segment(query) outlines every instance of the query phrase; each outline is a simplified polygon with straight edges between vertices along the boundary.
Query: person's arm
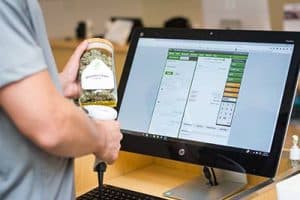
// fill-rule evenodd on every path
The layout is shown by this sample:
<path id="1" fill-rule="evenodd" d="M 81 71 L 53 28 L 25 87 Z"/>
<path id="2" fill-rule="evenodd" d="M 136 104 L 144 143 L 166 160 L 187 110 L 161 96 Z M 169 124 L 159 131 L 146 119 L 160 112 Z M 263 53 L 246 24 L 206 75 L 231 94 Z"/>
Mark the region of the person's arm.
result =
<path id="1" fill-rule="evenodd" d="M 47 71 L 44 70 L 19 81 L 10 84 L 4 87 L 0 88 L 0 106 L 4 109 L 20 131 L 21 133 L 47 152 L 61 156 L 71 157 L 84 155 L 90 153 L 94 153 L 101 159 L 110 163 L 117 158 L 120 147 L 120 141 L 122 137 L 119 127 L 119 123 L 115 121 L 94 121 L 89 119 L 85 113 L 78 108 L 71 102 L 63 97 L 55 88 Z"/>

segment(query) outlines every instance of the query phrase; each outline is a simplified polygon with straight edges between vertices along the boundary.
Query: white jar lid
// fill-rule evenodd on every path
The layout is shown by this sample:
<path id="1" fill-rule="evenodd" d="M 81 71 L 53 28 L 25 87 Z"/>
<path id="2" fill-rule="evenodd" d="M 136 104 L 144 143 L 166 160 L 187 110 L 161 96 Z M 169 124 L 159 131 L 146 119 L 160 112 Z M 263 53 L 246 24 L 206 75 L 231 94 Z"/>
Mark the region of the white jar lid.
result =
<path id="1" fill-rule="evenodd" d="M 88 106 L 83 106 L 86 111 L 87 111 L 89 116 L 92 118 L 99 120 L 113 120 L 117 118 L 117 112 L 114 108 L 106 106 L 98 105 L 86 105 Z"/>

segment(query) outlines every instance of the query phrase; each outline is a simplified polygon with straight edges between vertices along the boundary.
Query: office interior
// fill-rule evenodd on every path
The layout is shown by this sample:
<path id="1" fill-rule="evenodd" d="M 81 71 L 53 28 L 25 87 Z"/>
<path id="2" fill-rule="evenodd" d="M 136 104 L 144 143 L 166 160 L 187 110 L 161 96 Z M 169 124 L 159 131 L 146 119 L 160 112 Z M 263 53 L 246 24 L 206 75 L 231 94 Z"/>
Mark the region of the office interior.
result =
<path id="1" fill-rule="evenodd" d="M 92 21 L 92 36 L 104 36 L 106 29 L 106 24 L 113 17 L 141 18 L 144 27 L 164 27 L 166 21 L 175 17 L 183 17 L 188 20 L 192 28 L 234 29 L 257 30 L 268 30 L 285 31 L 284 8 L 286 4 L 296 3 L 300 4 L 300 0 L 258 0 L 254 1 L 238 0 L 190 0 L 186 1 L 178 0 L 100 0 L 40 0 L 46 23 L 49 39 L 59 72 L 60 72 L 75 48 L 81 40 L 76 39 L 76 32 L 79 22 Z M 110 184 L 162 197 L 163 192 L 198 176 L 202 173 L 201 166 L 177 161 L 127 152 L 122 151 L 117 161 L 113 165 L 109 166 L 105 175 L 104 182 Z M 75 186 L 76 196 L 82 195 L 97 186 L 97 175 L 93 172 L 94 156 L 90 155 L 75 159 Z M 279 177 L 291 170 L 291 166 L 288 154 L 292 143 L 291 136 L 295 134 L 300 136 L 300 109 L 295 102 L 294 109 L 285 142 L 279 168 L 277 173 Z M 115 44 L 115 58 L 117 79 L 119 83 L 130 42 L 125 44 Z M 251 199 L 277 199 L 276 190 L 274 186 L 252 193 Z M 267 180 L 266 178 L 247 174 L 248 183 L 247 188 L 252 188 Z"/>

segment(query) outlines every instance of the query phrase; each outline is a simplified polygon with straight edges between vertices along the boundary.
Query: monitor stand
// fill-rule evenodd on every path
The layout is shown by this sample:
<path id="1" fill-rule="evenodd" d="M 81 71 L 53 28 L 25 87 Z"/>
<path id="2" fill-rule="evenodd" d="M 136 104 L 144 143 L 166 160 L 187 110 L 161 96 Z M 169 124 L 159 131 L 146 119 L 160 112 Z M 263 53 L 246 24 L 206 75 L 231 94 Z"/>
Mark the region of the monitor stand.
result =
<path id="1" fill-rule="evenodd" d="M 214 199 L 212 200 L 219 199 L 223 199 L 232 195 L 244 189 L 247 184 L 247 178 L 245 173 L 239 173 L 226 170 L 214 169 L 216 173 L 218 184 L 217 186 L 212 186 L 208 184 L 208 180 L 203 176 L 192 180 L 174 188 L 162 194 L 166 197 L 177 199 L 191 200 L 208 199 L 206 200 Z"/>

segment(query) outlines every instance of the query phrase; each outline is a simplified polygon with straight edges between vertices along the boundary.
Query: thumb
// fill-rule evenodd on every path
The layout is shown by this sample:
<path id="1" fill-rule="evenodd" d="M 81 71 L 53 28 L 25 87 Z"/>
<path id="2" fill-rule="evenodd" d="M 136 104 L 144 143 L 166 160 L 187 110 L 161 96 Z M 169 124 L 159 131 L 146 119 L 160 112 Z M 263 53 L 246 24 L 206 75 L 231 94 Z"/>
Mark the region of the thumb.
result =
<path id="1" fill-rule="evenodd" d="M 87 49 L 88 45 L 88 41 L 86 40 L 85 40 L 81 42 L 76 48 L 73 54 L 70 59 L 71 60 L 79 61 L 80 58 L 84 51 Z"/>
<path id="2" fill-rule="evenodd" d="M 79 62 L 81 57 L 83 53 L 87 48 L 88 44 L 88 42 L 89 41 L 85 40 L 79 44 L 70 58 L 65 67 L 63 71 L 63 75 L 64 74 L 71 77 L 75 77 L 77 73 L 79 65 Z"/>
<path id="3" fill-rule="evenodd" d="M 70 58 L 69 62 L 71 63 L 69 64 L 75 65 L 73 64 L 78 64 L 81 57 L 83 53 L 87 48 L 88 44 L 88 42 L 89 41 L 85 40 L 79 44 L 76 48 L 74 52 Z"/>

